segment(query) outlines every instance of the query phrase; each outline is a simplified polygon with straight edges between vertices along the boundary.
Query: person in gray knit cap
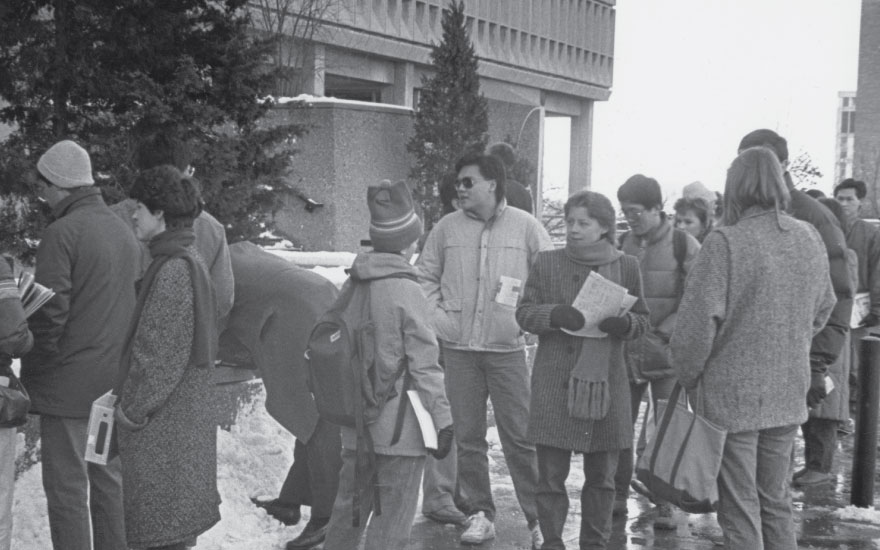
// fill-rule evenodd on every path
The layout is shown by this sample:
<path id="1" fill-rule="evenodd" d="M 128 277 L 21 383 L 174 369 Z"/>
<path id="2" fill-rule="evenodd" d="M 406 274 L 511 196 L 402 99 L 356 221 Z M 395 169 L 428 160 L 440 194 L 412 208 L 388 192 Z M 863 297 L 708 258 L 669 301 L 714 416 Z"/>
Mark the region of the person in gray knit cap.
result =
<path id="1" fill-rule="evenodd" d="M 52 540 L 55 550 L 115 550 L 126 547 L 120 462 L 117 456 L 105 466 L 84 462 L 89 414 L 92 402 L 110 390 L 117 375 L 127 325 L 135 305 L 134 281 L 139 277 L 140 250 L 134 236 L 122 220 L 112 213 L 94 184 L 89 154 L 75 142 L 67 140 L 54 144 L 37 162 L 38 179 L 35 185 L 37 194 L 52 208 L 53 222 L 46 228 L 36 254 L 35 281 L 54 290 L 56 295 L 28 320 L 34 336 L 34 349 L 23 358 L 21 374 L 32 400 L 32 412 L 41 415 L 42 472 Z"/>
<path id="2" fill-rule="evenodd" d="M 404 402 L 405 411 L 401 421 L 398 414 L 402 399 L 407 399 L 402 386 L 406 377 L 439 430 L 437 449 L 430 453 L 440 460 L 449 452 L 453 437 L 452 419 L 444 385 L 444 374 L 438 362 L 439 347 L 429 322 L 430 309 L 409 261 L 422 230 L 421 222 L 415 214 L 410 192 L 405 182 L 388 183 L 368 187 L 367 198 L 371 217 L 369 230 L 373 251 L 360 254 L 354 259 L 348 280 L 341 290 L 340 299 L 350 297 L 353 304 L 368 287 L 370 319 L 374 327 L 376 380 L 393 380 L 402 362 L 406 364 L 406 374 L 397 378 L 393 395 L 380 410 L 377 420 L 367 427 L 374 445 L 377 483 L 369 487 L 360 498 L 360 522 L 353 526 L 352 517 L 356 488 L 357 434 L 353 428 L 342 426 L 342 466 L 338 490 L 324 544 L 324 550 L 350 550 L 359 547 L 359 541 L 366 529 L 365 550 L 381 550 L 403 548 L 407 546 L 419 496 L 419 488 L 427 451 L 412 407 Z M 372 514 L 373 490 L 379 490 L 381 513 Z"/>

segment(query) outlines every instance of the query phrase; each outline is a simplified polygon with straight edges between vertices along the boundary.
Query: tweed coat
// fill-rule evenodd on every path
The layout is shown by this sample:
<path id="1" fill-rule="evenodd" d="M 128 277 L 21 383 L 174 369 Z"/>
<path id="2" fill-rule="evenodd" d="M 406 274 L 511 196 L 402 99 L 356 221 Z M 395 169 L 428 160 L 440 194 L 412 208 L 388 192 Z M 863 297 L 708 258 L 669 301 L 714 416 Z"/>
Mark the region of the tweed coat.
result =
<path id="1" fill-rule="evenodd" d="M 594 268 L 569 258 L 565 250 L 561 249 L 539 253 L 529 275 L 516 315 L 517 320 L 524 330 L 538 335 L 539 343 L 532 372 L 530 414 L 527 437 L 536 444 L 583 452 L 613 451 L 631 448 L 633 439 L 629 383 L 624 360 L 621 340 L 609 336 L 612 345 L 609 378 L 610 407 L 607 416 L 600 420 L 581 420 L 570 417 L 567 408 L 567 389 L 569 378 L 586 339 L 569 335 L 550 325 L 550 313 L 556 305 L 572 303 L 589 274 Z M 639 299 L 628 314 L 632 325 L 624 339 L 638 338 L 649 328 L 648 312 L 642 292 L 638 261 L 634 256 L 622 255 L 619 260 L 621 271 L 621 281 L 614 281 L 628 289 L 629 293 Z"/>
<path id="2" fill-rule="evenodd" d="M 674 368 L 683 387 L 697 389 L 696 395 L 706 418 L 733 433 L 754 431 L 803 423 L 807 418 L 806 396 L 810 383 L 810 348 L 813 335 L 822 329 L 836 302 L 829 272 L 827 255 L 820 236 L 814 228 L 785 214 L 765 211 L 744 217 L 734 225 L 716 229 L 708 236 L 687 279 L 675 329 L 670 342 Z"/>
<path id="3" fill-rule="evenodd" d="M 217 489 L 217 426 L 212 403 L 212 369 L 189 365 L 194 331 L 194 306 L 193 285 L 187 260 L 172 257 L 160 268 L 149 291 L 134 337 L 130 373 L 121 391 L 120 408 L 127 422 L 120 423 L 117 418 L 119 448 L 122 466 L 125 521 L 128 543 L 133 549 L 170 545 L 199 535 L 218 522 L 220 498 Z M 198 258 L 194 248 L 189 246 L 190 253 Z"/>

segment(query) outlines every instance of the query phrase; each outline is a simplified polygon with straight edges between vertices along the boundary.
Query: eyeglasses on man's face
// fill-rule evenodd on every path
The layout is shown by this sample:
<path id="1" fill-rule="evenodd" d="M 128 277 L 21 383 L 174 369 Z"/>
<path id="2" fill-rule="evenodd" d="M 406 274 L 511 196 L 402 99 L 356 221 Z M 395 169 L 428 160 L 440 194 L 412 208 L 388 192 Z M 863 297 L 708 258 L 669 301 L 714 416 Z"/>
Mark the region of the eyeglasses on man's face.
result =
<path id="1" fill-rule="evenodd" d="M 479 180 L 469 176 L 468 176 L 457 179 L 455 182 L 455 188 L 463 187 L 465 189 L 470 189 L 476 184 L 482 182 L 488 182 L 494 180 Z"/>

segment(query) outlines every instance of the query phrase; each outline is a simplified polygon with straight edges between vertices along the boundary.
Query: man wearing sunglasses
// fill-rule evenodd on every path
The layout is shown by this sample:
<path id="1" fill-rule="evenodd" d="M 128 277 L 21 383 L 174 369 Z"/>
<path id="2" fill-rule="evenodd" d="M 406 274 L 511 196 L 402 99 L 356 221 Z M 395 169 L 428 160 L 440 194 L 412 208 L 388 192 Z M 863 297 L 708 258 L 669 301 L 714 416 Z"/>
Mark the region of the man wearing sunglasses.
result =
<path id="1" fill-rule="evenodd" d="M 462 544 L 478 544 L 494 538 L 494 507 L 489 480 L 486 438 L 487 399 L 491 398 L 500 440 L 516 493 L 529 527 L 534 549 L 542 545 L 535 501 L 537 466 L 535 448 L 526 438 L 530 392 L 529 372 L 525 358 L 523 337 L 515 318 L 515 310 L 531 265 L 539 251 L 553 249 L 548 233 L 535 218 L 523 211 L 508 207 L 505 197 L 505 170 L 498 158 L 485 155 L 474 155 L 459 159 L 456 182 L 459 210 L 443 217 L 429 234 L 418 262 L 425 292 L 434 309 L 433 322 L 445 361 L 447 390 L 456 431 L 459 484 L 467 502 L 468 526 L 461 538 Z"/>

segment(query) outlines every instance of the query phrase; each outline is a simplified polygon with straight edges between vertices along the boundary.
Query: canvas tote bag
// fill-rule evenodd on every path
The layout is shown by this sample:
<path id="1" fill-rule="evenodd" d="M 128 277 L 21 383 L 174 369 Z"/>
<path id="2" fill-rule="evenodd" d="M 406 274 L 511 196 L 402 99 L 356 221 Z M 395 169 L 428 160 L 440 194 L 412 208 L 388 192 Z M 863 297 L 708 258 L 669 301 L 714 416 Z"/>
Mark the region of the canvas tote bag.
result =
<path id="1" fill-rule="evenodd" d="M 680 401 L 682 386 L 676 384 L 667 403 L 659 402 L 657 409 L 658 424 L 654 434 L 648 438 L 646 448 L 637 465 L 636 476 L 655 496 L 676 506 L 689 513 L 707 513 L 715 511 L 718 503 L 717 477 L 720 469 L 726 435 L 726 431 L 701 416 Z"/>

